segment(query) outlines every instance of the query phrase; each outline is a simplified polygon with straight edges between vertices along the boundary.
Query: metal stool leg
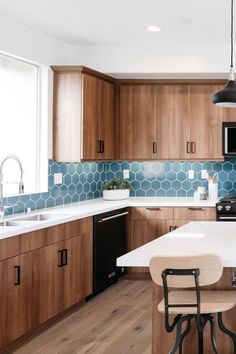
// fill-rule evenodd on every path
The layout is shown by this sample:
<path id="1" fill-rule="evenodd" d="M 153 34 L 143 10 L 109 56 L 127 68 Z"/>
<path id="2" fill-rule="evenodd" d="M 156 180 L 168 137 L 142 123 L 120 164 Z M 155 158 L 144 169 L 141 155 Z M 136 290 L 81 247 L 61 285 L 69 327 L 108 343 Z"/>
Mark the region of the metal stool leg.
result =
<path id="1" fill-rule="evenodd" d="M 189 332 L 191 327 L 191 318 L 189 318 L 187 324 L 185 331 L 182 333 L 181 337 L 181 341 L 179 347 L 179 354 L 182 354 L 182 347 L 183 341 L 186 336 Z"/>
<path id="2" fill-rule="evenodd" d="M 232 338 L 234 346 L 234 354 L 236 354 L 236 334 L 235 334 L 225 327 L 223 323 L 222 316 L 222 312 L 219 312 L 218 315 L 218 325 L 220 330 Z"/>
<path id="3" fill-rule="evenodd" d="M 175 354 L 177 352 L 181 345 L 183 340 L 182 335 L 182 325 L 185 321 L 189 321 L 190 317 L 188 316 L 182 316 L 178 321 L 176 325 L 176 340 L 174 346 L 169 353 L 170 354 Z M 183 334 L 186 332 L 185 330 Z M 188 327 L 187 328 L 188 330 Z"/>
<path id="4" fill-rule="evenodd" d="M 214 327 L 214 320 L 212 316 L 210 315 L 209 314 L 209 319 L 211 330 L 211 341 L 212 347 L 215 353 L 215 354 L 219 354 L 217 350 L 216 341 L 215 342 Z"/>

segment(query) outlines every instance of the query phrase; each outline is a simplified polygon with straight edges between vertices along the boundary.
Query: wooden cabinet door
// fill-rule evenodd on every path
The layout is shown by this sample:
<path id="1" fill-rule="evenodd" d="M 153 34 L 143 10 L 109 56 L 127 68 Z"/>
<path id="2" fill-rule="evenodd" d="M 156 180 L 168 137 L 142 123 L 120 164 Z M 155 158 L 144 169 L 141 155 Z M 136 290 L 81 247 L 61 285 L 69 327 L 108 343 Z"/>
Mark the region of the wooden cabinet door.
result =
<path id="1" fill-rule="evenodd" d="M 99 149 L 99 118 L 101 106 L 101 80 L 97 78 L 87 74 L 82 74 L 83 80 L 83 146 L 82 159 L 98 159 Z"/>
<path id="2" fill-rule="evenodd" d="M 133 220 L 132 223 L 130 233 L 130 240 L 128 240 L 128 245 L 129 251 L 133 250 L 159 237 L 169 232 L 170 228 L 173 224 L 173 220 L 163 219 L 164 220 L 147 219 L 145 220 Z M 129 267 L 127 272 L 141 272 L 141 273 L 150 271 L 148 267 Z"/>
<path id="3" fill-rule="evenodd" d="M 71 306 L 80 301 L 92 293 L 92 233 L 87 233 L 66 241 L 64 246 L 67 253 L 67 265 L 63 267 L 64 269 L 62 295 L 63 293 L 62 304 L 62 309 L 65 309 Z"/>
<path id="4" fill-rule="evenodd" d="M 65 247 L 65 241 L 53 245 L 47 246 L 33 252 L 34 256 L 33 269 L 33 296 L 35 312 L 35 321 L 40 324 L 51 318 L 56 315 L 62 311 L 62 304 L 61 304 L 63 277 L 64 267 L 61 266 L 61 252 Z"/>
<path id="5" fill-rule="evenodd" d="M 102 153 L 99 153 L 99 159 L 104 160 L 110 159 L 114 159 L 114 138 L 115 134 L 114 115 L 114 84 L 104 80 L 101 80 L 101 101 L 99 117 L 99 138 L 102 142 Z"/>
<path id="6" fill-rule="evenodd" d="M 190 148 L 189 144 L 190 140 L 190 101 L 189 86 L 180 85 L 172 86 L 165 86 L 167 85 L 159 87 L 158 114 L 157 145 L 157 155 L 159 159 L 172 159 L 190 158 Z"/>
<path id="7" fill-rule="evenodd" d="M 56 161 L 63 162 L 76 162 L 80 161 L 81 155 L 81 111 L 82 113 L 81 100 L 81 72 L 54 72 L 53 113 L 53 156 Z"/>
<path id="8" fill-rule="evenodd" d="M 120 85 L 120 105 L 119 109 L 120 121 L 120 141 L 119 143 L 120 159 L 134 160 L 149 159 L 157 159 L 156 148 L 157 110 L 158 90 L 157 86 L 145 85 Z"/>
<path id="9" fill-rule="evenodd" d="M 18 256 L 0 262 L 0 276 L 1 280 L 0 295 L 1 302 L 0 303 L 0 347 L 9 343 L 18 337 L 29 331 L 33 328 L 32 313 L 33 308 L 32 305 L 32 264 L 33 262 L 32 253 Z"/>
<path id="10" fill-rule="evenodd" d="M 223 108 L 213 104 L 211 99 L 213 92 L 220 90 L 222 86 L 195 85 L 190 87 L 190 109 L 191 131 L 191 138 L 192 144 L 191 159 L 201 159 L 203 158 L 208 159 L 222 159 L 222 130 L 223 112 Z"/>

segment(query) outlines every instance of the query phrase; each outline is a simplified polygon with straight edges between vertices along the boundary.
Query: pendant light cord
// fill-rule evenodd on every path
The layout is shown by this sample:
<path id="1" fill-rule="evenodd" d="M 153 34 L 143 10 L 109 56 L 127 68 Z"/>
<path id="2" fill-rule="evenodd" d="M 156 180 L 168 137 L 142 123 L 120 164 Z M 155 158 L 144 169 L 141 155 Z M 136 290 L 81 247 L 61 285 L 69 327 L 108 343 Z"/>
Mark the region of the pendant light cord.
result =
<path id="1" fill-rule="evenodd" d="M 233 67 L 233 43 L 234 45 L 233 40 L 233 27 L 234 13 L 233 13 L 234 11 L 233 0 L 231 0 L 231 65 L 229 66 Z"/>

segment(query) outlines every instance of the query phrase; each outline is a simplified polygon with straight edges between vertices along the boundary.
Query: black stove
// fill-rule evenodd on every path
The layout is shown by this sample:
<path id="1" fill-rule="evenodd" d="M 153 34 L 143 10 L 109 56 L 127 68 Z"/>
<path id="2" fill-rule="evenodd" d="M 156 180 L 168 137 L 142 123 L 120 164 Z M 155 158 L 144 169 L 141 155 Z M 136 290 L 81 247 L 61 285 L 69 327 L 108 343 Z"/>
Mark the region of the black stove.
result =
<path id="1" fill-rule="evenodd" d="M 219 202 L 216 203 L 216 209 L 217 221 L 236 221 L 236 195 L 231 195 L 233 196 L 227 196 L 220 199 Z"/>

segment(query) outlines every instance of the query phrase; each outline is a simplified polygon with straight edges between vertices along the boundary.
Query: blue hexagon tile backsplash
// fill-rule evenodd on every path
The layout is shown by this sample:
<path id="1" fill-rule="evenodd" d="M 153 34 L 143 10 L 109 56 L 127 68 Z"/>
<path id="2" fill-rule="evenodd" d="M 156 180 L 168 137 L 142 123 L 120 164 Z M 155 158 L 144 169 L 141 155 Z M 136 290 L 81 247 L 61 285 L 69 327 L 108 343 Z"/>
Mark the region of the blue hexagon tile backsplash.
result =
<path id="1" fill-rule="evenodd" d="M 47 193 L 41 193 L 5 198 L 6 202 L 14 206 L 5 212 L 8 214 L 24 212 L 28 208 L 34 210 L 77 202 L 102 197 L 101 186 L 103 181 L 122 176 L 125 169 L 130 171 L 130 180 L 132 184 L 131 196 L 187 197 L 191 197 L 198 186 L 207 186 L 207 181 L 201 178 L 201 170 L 207 170 L 210 175 L 217 173 L 219 181 L 218 184 L 219 196 L 223 196 L 229 194 L 236 194 L 236 159 L 230 159 L 229 161 L 223 162 L 201 162 L 197 161 L 169 162 L 111 162 L 77 163 L 59 163 L 49 160 L 49 165 L 48 184 L 49 188 Z M 54 173 L 59 172 L 63 173 L 63 183 L 59 185 L 53 185 Z M 187 171 L 194 170 L 194 179 L 189 181 Z"/>

